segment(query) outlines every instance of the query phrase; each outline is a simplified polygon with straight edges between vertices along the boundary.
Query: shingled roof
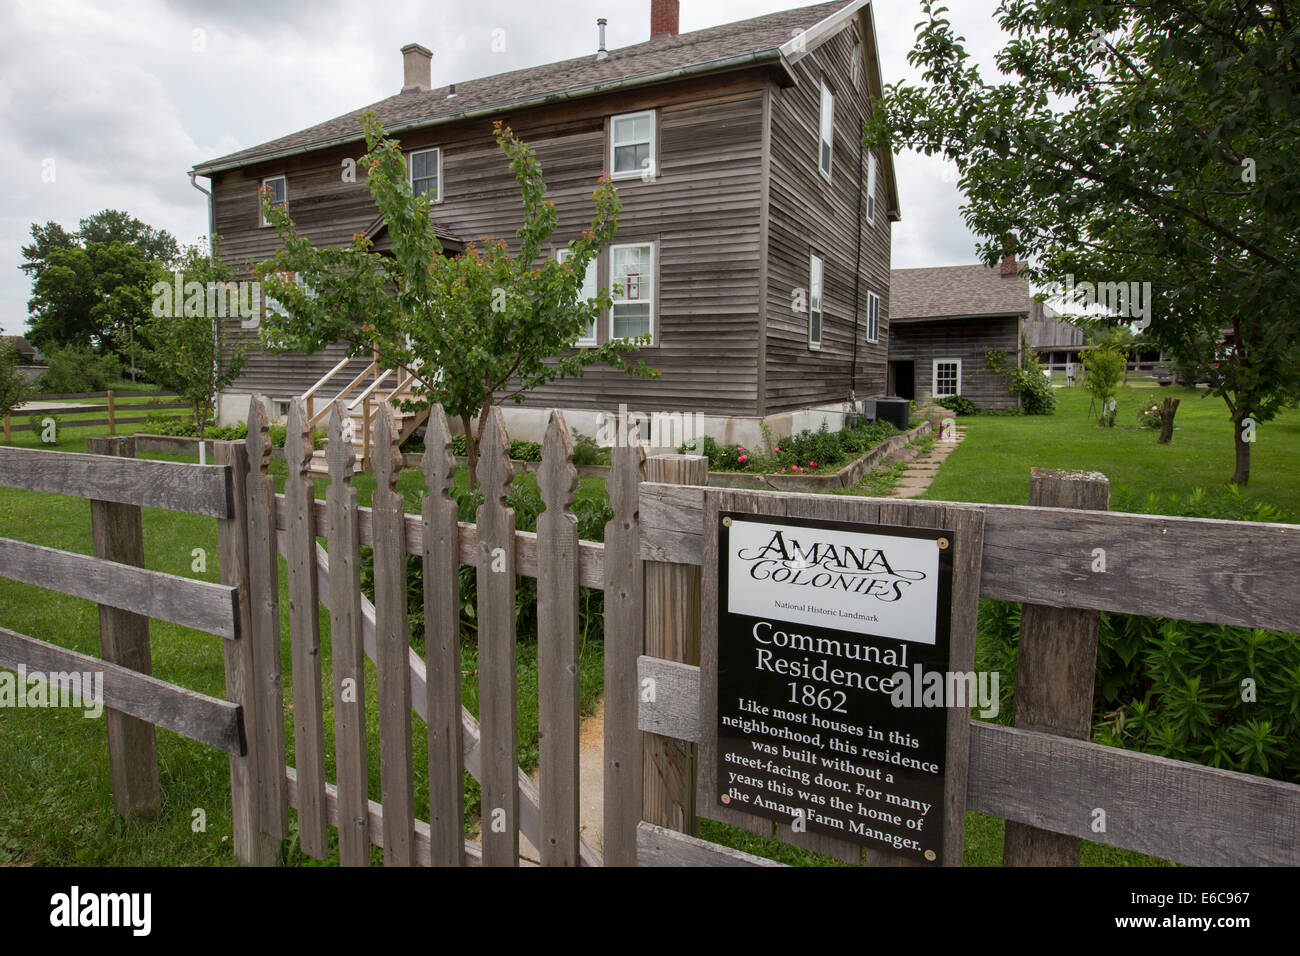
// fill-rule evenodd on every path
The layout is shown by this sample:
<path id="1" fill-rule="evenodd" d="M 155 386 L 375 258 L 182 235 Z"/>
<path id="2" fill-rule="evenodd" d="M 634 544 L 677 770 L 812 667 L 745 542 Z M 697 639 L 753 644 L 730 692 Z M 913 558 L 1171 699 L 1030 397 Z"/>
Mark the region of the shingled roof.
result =
<path id="1" fill-rule="evenodd" d="M 991 268 L 981 265 L 891 270 L 890 307 L 890 321 L 989 316 L 1032 315 L 1035 306 L 1028 281 L 1020 275 L 1004 276 L 997 267 Z M 1017 263 L 1018 271 L 1025 263 Z"/>
<path id="2" fill-rule="evenodd" d="M 593 95 L 610 88 L 666 80 L 683 71 L 706 73 L 769 61 L 774 65 L 782 64 L 781 45 L 789 42 L 794 33 L 807 29 L 850 6 L 864 6 L 844 0 L 828 2 L 677 35 L 657 36 L 646 42 L 611 51 L 606 59 L 598 61 L 593 53 L 579 58 L 456 83 L 456 97 L 448 98 L 449 87 L 401 93 L 288 136 L 196 165 L 194 173 L 204 175 L 319 148 L 362 140 L 360 118 L 372 110 L 388 132 L 437 124 L 539 102 Z"/>

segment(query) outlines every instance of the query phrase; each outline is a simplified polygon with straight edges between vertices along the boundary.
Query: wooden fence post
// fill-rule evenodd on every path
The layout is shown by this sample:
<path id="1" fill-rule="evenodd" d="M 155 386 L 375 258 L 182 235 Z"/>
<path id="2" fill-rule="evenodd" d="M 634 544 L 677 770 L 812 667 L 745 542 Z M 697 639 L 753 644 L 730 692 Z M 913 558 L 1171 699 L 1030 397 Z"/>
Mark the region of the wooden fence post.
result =
<path id="1" fill-rule="evenodd" d="M 248 457 L 246 445 L 236 442 L 219 442 L 215 444 L 214 458 L 216 465 L 230 465 L 232 506 L 231 518 L 217 520 L 221 583 L 239 588 L 236 624 L 236 639 L 223 641 L 227 698 L 242 707 L 246 752 L 242 757 L 232 755 L 230 761 L 234 849 L 238 860 L 248 865 L 271 866 L 279 863 L 279 841 L 266 834 L 260 814 L 258 747 L 264 744 L 258 734 L 254 646 L 251 621 L 247 493 Z"/>
<path id="2" fill-rule="evenodd" d="M 107 404 L 107 418 L 108 434 L 111 436 L 116 435 L 115 420 L 115 397 L 113 389 L 106 392 Z"/>
<path id="3" fill-rule="evenodd" d="M 659 562 L 645 562 L 645 655 L 698 666 L 700 659 L 700 609 L 702 570 L 699 566 Z M 695 804 L 697 763 L 696 744 L 647 733 L 643 737 L 643 818 L 650 823 L 694 835 L 698 827 Z M 708 458 L 700 456 L 669 454 L 650 457 L 646 462 L 645 481 L 685 485 L 707 485 Z M 644 695 L 646 688 L 637 688 Z"/>
<path id="4" fill-rule="evenodd" d="M 1090 739 L 1100 612 L 1027 604 L 1022 607 L 1015 690 L 1014 727 L 1084 740 Z M 1107 510 L 1109 499 L 1108 478 L 1098 473 L 1034 468 L 1031 473 L 1030 505 L 1087 510 Z M 1082 840 L 1008 820 L 1005 828 L 1003 866 L 1078 866 Z M 1091 567 L 1098 557 L 1090 553 L 1079 557 L 1081 567 Z"/>
<path id="5" fill-rule="evenodd" d="M 124 818 L 151 817 L 157 813 L 161 799 L 156 747 L 156 731 L 152 724 L 109 709 L 106 714 L 110 769 L 115 807 Z M 91 499 L 90 505 L 94 553 L 96 557 L 144 568 L 142 516 L 140 506 Z M 143 674 L 151 675 L 151 654 L 148 617 L 100 604 L 99 611 L 101 656 L 106 661 L 122 665 Z M 91 437 L 86 440 L 88 453 L 135 458 L 134 438 Z"/>
<path id="6" fill-rule="evenodd" d="M 604 751 L 604 863 L 610 866 L 635 866 L 637 862 L 636 836 L 642 809 L 642 751 L 638 719 L 638 659 L 644 648 L 644 578 L 640 547 L 639 496 L 645 454 L 631 429 L 620 428 L 619 444 L 611 450 L 611 468 L 607 486 L 614 519 L 605 526 L 605 655 L 604 678 L 605 702 Z"/>

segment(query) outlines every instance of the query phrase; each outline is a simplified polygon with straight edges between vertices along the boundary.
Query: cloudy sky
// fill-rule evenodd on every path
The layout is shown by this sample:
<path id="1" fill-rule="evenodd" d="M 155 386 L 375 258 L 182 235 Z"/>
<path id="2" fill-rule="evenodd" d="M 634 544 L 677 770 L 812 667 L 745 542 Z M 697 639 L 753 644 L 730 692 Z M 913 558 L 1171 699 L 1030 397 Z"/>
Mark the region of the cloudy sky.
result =
<path id="1" fill-rule="evenodd" d="M 583 55 L 597 47 L 596 17 L 608 17 L 607 45 L 613 49 L 644 41 L 649 35 L 649 0 L 487 0 L 458 4 L 390 0 L 380 8 L 360 1 L 288 2 L 277 0 L 128 0 L 92 3 L 81 0 L 0 0 L 0 147 L 7 173 L 0 196 L 0 329 L 11 335 L 25 330 L 30 281 L 17 268 L 32 223 L 54 220 L 73 230 L 80 219 L 104 208 L 123 209 L 189 244 L 207 233 L 206 198 L 192 188 L 186 172 L 197 162 L 270 140 L 387 97 L 402 87 L 401 46 L 414 40 L 434 49 L 434 86 Z M 961 223 L 955 178 L 940 162 L 904 153 L 896 158 L 903 218 L 893 229 L 893 265 L 900 268 L 974 262 L 974 242 Z M 877 0 L 875 16 L 886 82 L 917 78 L 906 59 L 920 15 L 920 0 Z M 681 0 L 681 32 L 791 8 L 798 0 Z M 950 16 L 980 63 L 987 65 L 1001 37 L 991 17 L 997 0 L 962 0 Z M 495 30 L 504 30 L 504 51 L 491 49 Z"/>

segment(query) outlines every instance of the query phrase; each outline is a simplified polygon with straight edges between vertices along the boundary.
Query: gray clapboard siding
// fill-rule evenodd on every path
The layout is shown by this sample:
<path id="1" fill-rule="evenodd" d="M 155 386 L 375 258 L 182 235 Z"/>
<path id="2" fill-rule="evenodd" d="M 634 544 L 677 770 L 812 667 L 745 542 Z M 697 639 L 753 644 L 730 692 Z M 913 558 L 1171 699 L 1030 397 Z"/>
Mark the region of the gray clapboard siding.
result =
<path id="1" fill-rule="evenodd" d="M 314 508 L 314 487 L 309 470 L 312 454 L 311 434 L 302 402 L 296 399 L 291 406 L 285 446 L 285 458 L 289 473 L 285 481 L 289 550 L 286 556 L 290 610 L 291 668 L 293 681 L 295 760 L 300 779 L 299 838 L 304 854 L 323 860 L 328 853 L 328 830 L 324 808 L 325 774 L 322 693 L 322 671 L 319 629 L 319 600 L 314 564 L 314 549 L 317 532 Z"/>
<path id="2" fill-rule="evenodd" d="M 327 456 L 331 481 L 327 490 L 327 541 L 332 564 L 329 586 L 331 660 L 333 676 L 336 765 L 338 800 L 340 862 L 345 866 L 368 866 L 370 862 L 365 676 L 365 657 L 361 634 L 361 593 L 356 489 L 351 484 L 356 456 L 351 441 L 344 441 L 342 417 L 338 404 L 333 407 L 330 418 Z"/>
<path id="3" fill-rule="evenodd" d="M 428 747 L 431 858 L 435 866 L 459 866 L 465 863 L 463 831 L 464 792 L 463 739 L 462 731 L 459 573 L 457 504 L 451 497 L 456 468 L 445 411 L 440 405 L 432 408 L 425 437 L 424 475 L 427 492 L 422 502 L 424 599 L 427 693 L 425 697 Z"/>
<path id="4" fill-rule="evenodd" d="M 537 477 L 545 509 L 537 521 L 539 561 L 538 594 L 539 778 L 542 824 L 541 861 L 543 865 L 578 866 L 579 798 L 579 560 L 577 520 L 571 509 L 578 483 L 578 472 L 572 461 L 573 443 L 561 412 L 552 410 L 543 445 L 543 463 Z"/>
<path id="5" fill-rule="evenodd" d="M 234 638 L 239 594 L 234 587 L 195 580 L 84 555 L 67 552 L 0 537 L 0 577 L 52 590 L 151 618 L 163 620 L 226 638 Z"/>
<path id="6" fill-rule="evenodd" d="M 229 471 L 225 466 L 208 466 L 97 455 L 0 446 L 0 485 L 9 487 L 129 505 L 152 507 L 222 518 L 229 517 L 231 511 Z"/>
<path id="7" fill-rule="evenodd" d="M 28 672 L 102 674 L 103 705 L 131 718 L 170 730 L 233 755 L 244 754 L 243 725 L 239 705 L 181 688 L 125 667 L 59 647 L 0 627 L 0 666 L 12 670 L 24 665 Z"/>
<path id="8" fill-rule="evenodd" d="M 605 614 L 604 831 L 605 863 L 614 866 L 634 866 L 637 860 L 636 829 L 641 820 L 643 788 L 642 746 L 636 718 L 640 690 L 636 682 L 637 661 L 644 648 L 644 573 L 640 550 L 638 504 L 644 454 L 639 445 L 622 445 L 611 450 L 611 470 L 607 488 L 614 517 L 605 527 L 606 555 Z"/>
<path id="9" fill-rule="evenodd" d="M 489 411 L 478 462 L 478 481 L 484 500 L 477 513 L 479 552 L 477 558 L 477 601 L 480 721 L 483 748 L 482 795 L 482 835 L 484 863 L 489 866 L 517 866 L 519 853 L 519 792 L 515 782 L 518 773 L 517 680 L 514 549 L 515 511 L 506 504 L 514 474 L 501 410 L 494 406 Z"/>
<path id="10" fill-rule="evenodd" d="M 1300 786 L 1067 738 L 972 720 L 969 724 L 970 756 L 966 809 L 1192 865 L 1300 865 Z M 639 663 L 639 676 L 657 680 L 656 701 L 640 703 L 640 728 L 684 740 L 697 740 L 700 726 L 699 668 L 643 656 Z M 1107 810 L 1107 831 L 1093 833 L 1094 808 Z"/>
<path id="11" fill-rule="evenodd" d="M 376 533 L 374 551 L 376 664 L 380 729 L 380 765 L 384 820 L 383 839 L 385 866 L 414 866 L 414 784 L 412 742 L 412 696 L 409 676 L 410 632 L 407 604 L 406 558 L 401 540 L 404 499 L 396 487 L 401 462 L 392 408 L 385 402 L 380 407 L 372 461 L 376 486 L 372 499 Z"/>
<path id="12" fill-rule="evenodd" d="M 1095 512 L 1013 505 L 977 505 L 985 517 L 981 597 L 1057 606 L 1067 599 L 1071 607 L 1300 633 L 1300 607 L 1294 583 L 1300 576 L 1300 530 L 1294 525 Z M 702 557 L 703 488 L 645 483 L 641 487 L 642 556 L 647 560 L 700 564 Z M 1091 572 L 1096 547 L 1105 549 L 1107 573 Z M 919 503 L 937 508 L 940 503 Z"/>
<path id="13" fill-rule="evenodd" d="M 1010 392 L 1006 378 L 987 367 L 986 356 L 989 351 L 1001 351 L 1013 357 L 1019 350 L 1020 316 L 1005 316 L 931 321 L 899 320 L 892 325 L 889 352 L 890 361 L 914 361 L 915 398 L 933 395 L 933 363 L 935 359 L 961 359 L 961 394 L 981 408 L 1007 409 L 1020 407 L 1019 397 Z"/>

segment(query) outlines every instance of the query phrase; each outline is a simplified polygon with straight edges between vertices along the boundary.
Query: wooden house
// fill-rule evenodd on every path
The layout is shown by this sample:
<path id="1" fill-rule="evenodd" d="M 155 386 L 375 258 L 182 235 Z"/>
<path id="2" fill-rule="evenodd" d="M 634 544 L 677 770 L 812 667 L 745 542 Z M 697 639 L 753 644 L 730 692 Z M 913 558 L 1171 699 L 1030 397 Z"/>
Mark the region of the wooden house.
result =
<path id="1" fill-rule="evenodd" d="M 364 231 L 382 252 L 387 238 L 362 175 L 349 183 L 340 171 L 365 151 L 359 120 L 371 110 L 406 151 L 413 187 L 437 197 L 433 216 L 450 254 L 483 235 L 512 237 L 523 218 L 516 184 L 492 136 L 492 121 L 502 119 L 537 152 L 560 223 L 547 254 L 559 255 L 591 220 L 591 192 L 600 174 L 613 175 L 623 207 L 616 238 L 587 276 L 588 287 L 622 285 L 626 293 L 593 329 L 591 341 L 645 333 L 653 339 L 639 356 L 662 375 L 650 381 L 593 365 L 582 379 L 554 382 L 505 409 L 512 436 L 538 438 L 545 408 L 566 408 L 571 425 L 591 434 L 600 414 L 629 410 L 691 415 L 718 439 L 755 441 L 764 420 L 779 434 L 843 414 L 852 396 L 883 394 L 886 383 L 891 223 L 900 217 L 892 158 L 861 147 L 862 124 L 882 84 L 870 2 L 838 0 L 688 33 L 678 33 L 678 0 L 652 0 L 649 41 L 576 59 L 433 88 L 433 53 L 414 43 L 403 48 L 405 88 L 394 96 L 291 135 L 198 165 L 192 173 L 211 179 L 212 221 L 227 260 L 238 266 L 267 259 L 279 248 L 274 230 L 263 223 L 258 191 L 265 185 L 289 202 L 298 229 L 318 244 L 344 245 Z M 310 395 L 318 421 L 340 393 L 352 405 L 381 371 L 332 347 L 314 355 L 269 354 L 254 348 L 243 376 L 221 395 L 220 419 L 242 420 L 252 392 L 269 398 L 273 417 L 283 414 L 292 396 Z M 370 390 L 367 403 L 401 386 L 402 372 Z M 256 345 L 254 323 L 231 320 L 237 336 Z"/>
<path id="2" fill-rule="evenodd" d="M 961 395 L 982 408 L 1019 408 L 1019 396 L 1010 392 L 1006 377 L 989 369 L 986 358 L 991 351 L 1003 352 L 1009 361 L 1019 364 L 1023 348 L 1077 352 L 1083 344 L 1083 330 L 1059 320 L 1051 309 L 1035 300 L 1027 280 L 1020 274 L 1024 264 L 1007 258 L 996 269 L 980 265 L 893 270 L 891 277 L 891 332 L 889 344 L 888 393 L 916 400 Z"/>

